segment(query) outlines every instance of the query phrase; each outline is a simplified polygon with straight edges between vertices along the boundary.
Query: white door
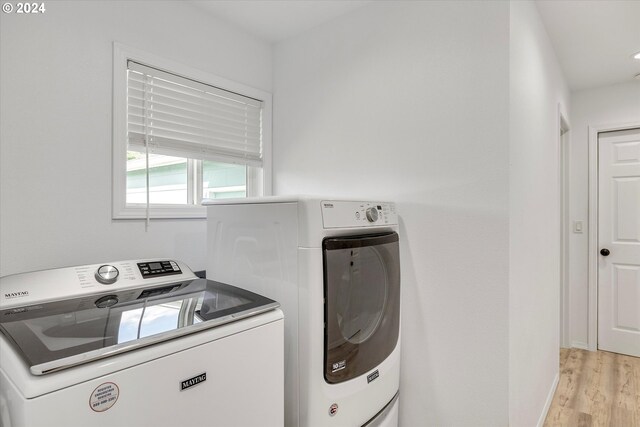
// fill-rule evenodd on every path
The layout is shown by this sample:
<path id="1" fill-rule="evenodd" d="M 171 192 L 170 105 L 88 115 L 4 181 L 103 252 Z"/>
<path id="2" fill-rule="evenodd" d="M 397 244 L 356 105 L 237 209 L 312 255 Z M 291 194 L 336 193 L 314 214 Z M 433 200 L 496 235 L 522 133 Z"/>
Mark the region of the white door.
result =
<path id="1" fill-rule="evenodd" d="M 640 128 L 623 131 L 600 133 L 599 138 L 598 242 L 599 246 L 598 281 L 598 349 L 640 357 Z"/>

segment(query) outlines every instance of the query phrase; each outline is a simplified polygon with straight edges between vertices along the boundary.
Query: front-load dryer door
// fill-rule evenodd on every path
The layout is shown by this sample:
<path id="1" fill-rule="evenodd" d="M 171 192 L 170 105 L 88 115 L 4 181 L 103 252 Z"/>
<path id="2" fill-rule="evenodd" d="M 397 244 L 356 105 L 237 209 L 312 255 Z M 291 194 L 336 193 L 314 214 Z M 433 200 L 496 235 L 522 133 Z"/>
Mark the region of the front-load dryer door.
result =
<path id="1" fill-rule="evenodd" d="M 400 272 L 398 235 L 394 231 L 390 233 L 347 237 L 327 238 L 323 241 L 325 309 L 324 376 L 328 383 L 339 383 L 359 376 L 374 368 L 387 358 L 396 346 L 399 335 L 400 313 Z"/>

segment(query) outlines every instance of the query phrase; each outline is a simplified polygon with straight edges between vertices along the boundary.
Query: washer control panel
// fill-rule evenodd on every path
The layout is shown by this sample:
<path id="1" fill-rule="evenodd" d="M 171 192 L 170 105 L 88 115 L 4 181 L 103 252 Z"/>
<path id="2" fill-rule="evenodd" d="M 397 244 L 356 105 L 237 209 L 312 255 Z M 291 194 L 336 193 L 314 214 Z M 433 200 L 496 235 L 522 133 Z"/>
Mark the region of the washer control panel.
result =
<path id="1" fill-rule="evenodd" d="M 396 212 L 395 204 L 390 202 L 363 202 L 322 200 L 321 204 L 323 224 L 324 228 L 346 228 L 376 226 L 390 226 L 399 224 Z"/>
<path id="2" fill-rule="evenodd" d="M 175 261 L 167 260 L 161 260 L 159 261 L 136 263 L 144 279 L 161 276 L 180 274 L 182 273 L 179 266 Z"/>
<path id="3" fill-rule="evenodd" d="M 107 285 L 115 283 L 118 279 L 119 273 L 118 269 L 112 265 L 101 265 L 96 271 L 94 275 L 95 279 L 100 283 Z"/>
<path id="4" fill-rule="evenodd" d="M 23 273 L 0 277 L 0 309 L 27 307 L 44 302 L 78 298 L 87 296 L 87 304 L 105 308 L 116 304 L 122 292 L 128 290 L 137 297 L 140 293 L 141 289 L 163 287 L 170 283 L 198 279 L 184 262 L 161 258 L 159 259 L 139 259 L 92 264 Z"/>

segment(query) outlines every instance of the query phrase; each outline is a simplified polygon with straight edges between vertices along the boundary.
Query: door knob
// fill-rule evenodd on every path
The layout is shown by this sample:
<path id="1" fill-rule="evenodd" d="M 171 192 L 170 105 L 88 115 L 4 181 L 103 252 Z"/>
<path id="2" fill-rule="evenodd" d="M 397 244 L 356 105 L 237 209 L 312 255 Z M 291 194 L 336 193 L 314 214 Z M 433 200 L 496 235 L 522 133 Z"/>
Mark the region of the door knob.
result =
<path id="1" fill-rule="evenodd" d="M 600 250 L 600 254 L 603 256 L 607 256 L 610 255 L 610 250 L 606 248 L 604 248 Z"/>

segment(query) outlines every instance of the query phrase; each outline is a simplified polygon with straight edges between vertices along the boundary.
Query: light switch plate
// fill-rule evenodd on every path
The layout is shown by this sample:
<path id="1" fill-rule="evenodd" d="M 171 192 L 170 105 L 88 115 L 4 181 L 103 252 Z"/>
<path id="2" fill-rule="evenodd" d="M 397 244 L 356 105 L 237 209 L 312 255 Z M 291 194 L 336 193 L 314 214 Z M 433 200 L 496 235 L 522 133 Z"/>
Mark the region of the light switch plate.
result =
<path id="1" fill-rule="evenodd" d="M 573 232 L 576 233 L 583 233 L 584 231 L 584 222 L 580 220 L 577 220 L 573 222 Z"/>

